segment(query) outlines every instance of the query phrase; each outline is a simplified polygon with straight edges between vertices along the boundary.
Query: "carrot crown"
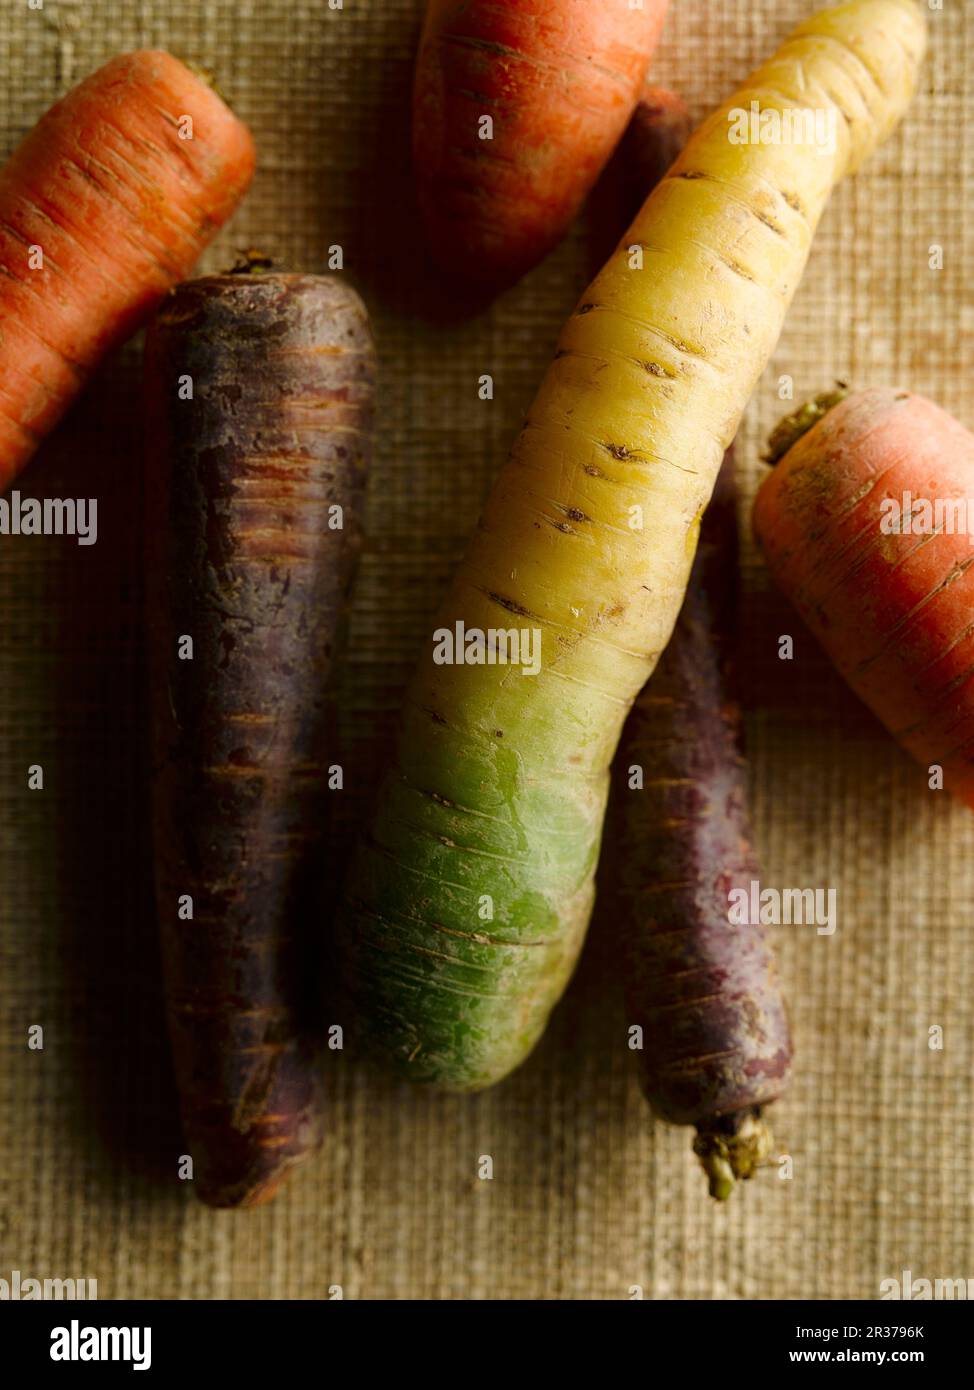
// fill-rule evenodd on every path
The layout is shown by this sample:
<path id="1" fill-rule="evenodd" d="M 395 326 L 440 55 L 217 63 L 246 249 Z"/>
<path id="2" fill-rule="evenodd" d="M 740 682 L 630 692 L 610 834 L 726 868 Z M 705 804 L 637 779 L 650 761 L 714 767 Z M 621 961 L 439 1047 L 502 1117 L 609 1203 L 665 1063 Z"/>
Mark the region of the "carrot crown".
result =
<path id="1" fill-rule="evenodd" d="M 791 449 L 798 439 L 822 419 L 824 415 L 848 395 L 849 389 L 845 383 L 838 382 L 833 390 L 821 393 L 805 403 L 780 421 L 769 436 L 767 448 L 762 457 L 765 462 L 774 465 Z"/>
<path id="2" fill-rule="evenodd" d="M 244 275 L 259 274 L 271 271 L 274 266 L 273 259 L 257 249 L 250 248 L 245 250 L 238 251 L 238 257 L 234 264 L 222 273 L 230 275 Z"/>

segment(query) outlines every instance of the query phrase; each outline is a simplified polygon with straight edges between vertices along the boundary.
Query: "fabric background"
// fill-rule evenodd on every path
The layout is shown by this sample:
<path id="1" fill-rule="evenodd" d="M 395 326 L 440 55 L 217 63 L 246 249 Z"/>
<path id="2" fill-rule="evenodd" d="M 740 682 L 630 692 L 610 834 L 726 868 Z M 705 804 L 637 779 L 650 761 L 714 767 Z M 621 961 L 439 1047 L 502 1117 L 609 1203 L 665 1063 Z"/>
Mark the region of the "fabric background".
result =
<path id="1" fill-rule="evenodd" d="M 180 1143 L 159 998 L 143 767 L 141 560 L 146 526 L 137 405 L 138 355 L 132 348 L 113 363 L 19 484 L 24 495 L 97 495 L 99 544 L 81 549 L 70 539 L 0 538 L 0 1276 L 97 1277 L 100 1298 L 325 1297 L 335 1284 L 353 1298 L 627 1298 L 634 1284 L 654 1298 L 877 1298 L 883 1277 L 974 1277 L 971 999 L 974 995 L 974 834 L 970 814 L 936 794 L 843 687 L 777 595 L 746 539 L 746 668 L 757 840 L 768 884 L 836 888 L 840 922 L 832 938 L 802 926 L 775 929 L 799 1049 L 794 1087 L 774 1113 L 779 1149 L 794 1157 L 792 1181 L 765 1172 L 721 1210 L 709 1202 L 685 1132 L 653 1123 L 639 1093 L 617 992 L 612 921 L 597 921 L 577 975 L 537 1054 L 501 1087 L 475 1098 L 436 1098 L 389 1083 L 344 1054 L 332 1054 L 325 1145 L 266 1209 L 240 1214 L 207 1212 L 174 1175 Z M 429 615 L 592 264 L 592 218 L 518 287 L 473 319 L 445 321 L 416 234 L 408 177 L 409 87 L 421 0 L 243 0 L 47 0 L 0 0 L 0 156 L 63 90 L 119 50 L 160 45 L 209 67 L 258 140 L 260 171 L 252 193 L 203 266 L 224 267 L 237 247 L 256 245 L 293 267 L 321 271 L 335 242 L 373 315 L 381 356 L 381 391 L 366 554 L 355 594 L 347 672 L 343 761 L 356 772 L 345 804 L 349 830 L 364 805 Z M 783 410 L 776 380 L 788 372 L 799 400 L 832 381 L 909 384 L 974 425 L 971 205 L 974 187 L 974 2 L 948 0 L 930 17 L 931 47 L 920 96 L 903 130 L 832 201 L 779 348 L 748 411 L 738 445 L 746 500 L 758 484 L 762 441 Z M 705 113 L 812 8 L 808 0 L 675 0 L 654 74 Z M 27 764 L 45 765 L 45 791 L 27 791 Z M 795 662 L 777 660 L 777 637 L 796 635 Z M 495 401 L 477 400 L 480 373 L 494 375 Z M 26 1049 L 30 1024 L 44 1024 L 45 1050 Z M 493 1156 L 494 1181 L 477 1180 L 479 1155 Z M 930 244 L 944 246 L 944 270 L 928 270 Z M 944 1028 L 944 1050 L 928 1049 L 930 1026 Z"/>

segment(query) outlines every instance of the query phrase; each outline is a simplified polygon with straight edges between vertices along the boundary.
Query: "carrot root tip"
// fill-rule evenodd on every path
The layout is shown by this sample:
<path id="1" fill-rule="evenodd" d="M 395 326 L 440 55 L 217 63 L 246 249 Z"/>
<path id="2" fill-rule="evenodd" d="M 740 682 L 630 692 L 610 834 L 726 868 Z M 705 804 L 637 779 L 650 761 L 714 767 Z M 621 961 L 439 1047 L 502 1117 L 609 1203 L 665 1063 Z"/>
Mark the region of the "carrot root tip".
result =
<path id="1" fill-rule="evenodd" d="M 759 1167 L 766 1163 L 772 1151 L 772 1134 L 758 1109 L 720 1118 L 711 1126 L 699 1126 L 693 1147 L 708 1178 L 710 1196 L 719 1201 L 727 1201 L 737 1182 L 751 1178 Z"/>

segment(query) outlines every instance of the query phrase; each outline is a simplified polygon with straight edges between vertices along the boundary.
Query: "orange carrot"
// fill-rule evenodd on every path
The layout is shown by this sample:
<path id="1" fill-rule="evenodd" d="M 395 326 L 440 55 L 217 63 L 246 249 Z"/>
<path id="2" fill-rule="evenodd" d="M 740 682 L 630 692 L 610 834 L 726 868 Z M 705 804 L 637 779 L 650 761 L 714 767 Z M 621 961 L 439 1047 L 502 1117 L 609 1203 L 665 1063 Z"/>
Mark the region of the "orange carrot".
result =
<path id="1" fill-rule="evenodd" d="M 562 237 L 619 140 L 635 107 L 665 16 L 668 0 L 647 0 L 638 8 L 619 0 L 430 0 L 418 55 L 415 81 L 413 148 L 420 204 L 435 257 L 448 272 L 496 289 L 513 282 L 540 261 Z"/>
<path id="2" fill-rule="evenodd" d="M 183 279 L 249 186 L 255 162 L 251 135 L 206 82 L 165 51 L 142 51 L 113 58 L 47 111 L 15 151 L 0 176 L 0 491 L 10 483 L 79 393 L 97 362 L 144 321 L 173 284 Z"/>
<path id="3" fill-rule="evenodd" d="M 927 769 L 942 768 L 944 784 L 974 808 L 974 435 L 932 402 L 902 390 L 870 389 L 847 396 L 840 390 L 808 404 L 779 426 L 772 438 L 769 458 L 780 460 L 761 486 L 754 506 L 754 528 L 773 575 L 851 686 L 905 748 Z"/>

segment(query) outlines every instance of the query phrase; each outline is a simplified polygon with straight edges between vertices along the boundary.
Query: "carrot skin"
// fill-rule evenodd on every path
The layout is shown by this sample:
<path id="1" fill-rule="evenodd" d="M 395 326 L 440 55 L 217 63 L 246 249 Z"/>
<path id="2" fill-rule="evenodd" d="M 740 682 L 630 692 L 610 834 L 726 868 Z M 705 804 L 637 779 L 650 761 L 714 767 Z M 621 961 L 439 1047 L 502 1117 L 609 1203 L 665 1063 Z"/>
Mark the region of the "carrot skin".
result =
<path id="1" fill-rule="evenodd" d="M 663 87 L 647 84 L 644 88 L 618 148 L 616 156 L 624 176 L 628 192 L 627 223 L 635 216 L 649 192 L 661 181 L 684 147 L 693 129 L 688 107 L 679 95 Z"/>
<path id="2" fill-rule="evenodd" d="M 734 667 L 737 621 L 737 529 L 732 451 L 728 452 L 704 520 L 690 584 L 673 636 L 653 676 L 636 701 L 624 732 L 620 768 L 624 782 L 633 766 L 643 769 L 643 787 L 622 792 L 620 877 L 629 907 L 625 943 L 628 1018 L 643 1030 L 642 1076 L 645 1092 L 656 1114 L 672 1123 L 731 1133 L 733 1117 L 746 1115 L 780 1096 L 787 1083 L 792 1053 L 789 1029 L 770 947 L 762 927 L 731 925 L 729 891 L 760 879 L 750 828 L 741 718 Z"/>
<path id="3" fill-rule="evenodd" d="M 974 553 L 969 532 L 943 526 L 932 534 L 919 529 L 917 520 L 900 533 L 883 526 L 883 506 L 910 493 L 915 504 L 974 498 L 974 435 L 931 401 L 903 390 L 872 388 L 841 398 L 785 452 L 759 488 L 753 514 L 755 534 L 774 578 L 852 688 L 921 766 L 943 768 L 944 785 L 974 808 Z"/>
<path id="4" fill-rule="evenodd" d="M 318 918 L 323 826 L 326 822 L 326 767 L 335 761 L 327 697 L 337 633 L 358 544 L 375 364 L 367 319 L 359 298 L 339 280 L 300 275 L 226 276 L 185 283 L 167 298 L 147 337 L 146 375 L 156 546 L 149 567 L 157 892 L 170 1027 L 185 1130 L 199 1195 L 214 1206 L 254 1205 L 272 1195 L 284 1173 L 314 1146 L 318 1102 L 311 1034 L 316 972 L 305 927 Z M 194 640 L 192 660 L 179 660 L 178 643 L 187 634 Z M 193 920 L 181 920 L 178 903 L 186 893 L 193 899 Z M 179 399 L 178 382 L 192 377 L 193 400 Z M 335 504 L 343 508 L 342 528 L 334 529 Z"/>
<path id="5" fill-rule="evenodd" d="M 74 88 L 36 123 L 0 173 L 0 488 L 6 488 L 71 404 L 102 357 L 132 334 L 156 307 L 167 290 L 185 276 L 246 191 L 254 170 L 254 148 L 250 133 L 209 86 L 171 55 L 158 50 L 117 56 Z"/>
<path id="6" fill-rule="evenodd" d="M 413 151 L 419 201 L 431 247 L 440 266 L 453 276 L 497 290 L 512 283 L 541 261 L 563 236 L 615 147 L 633 110 L 664 21 L 668 0 L 649 0 L 640 8 L 630 9 L 627 0 L 606 0 L 597 6 L 588 0 L 430 0 L 418 53 L 414 91 Z M 492 138 L 481 138 L 483 117 L 493 121 Z"/>

